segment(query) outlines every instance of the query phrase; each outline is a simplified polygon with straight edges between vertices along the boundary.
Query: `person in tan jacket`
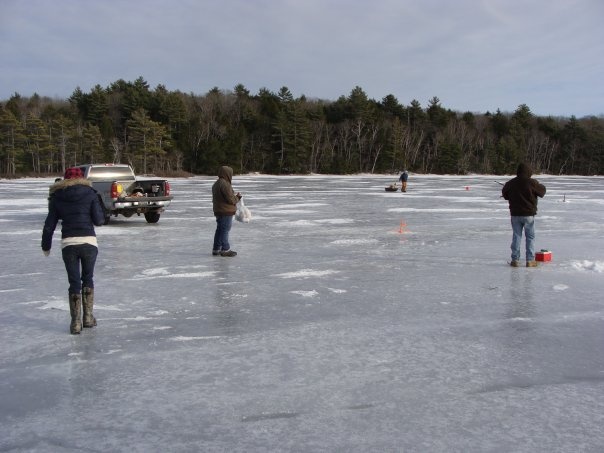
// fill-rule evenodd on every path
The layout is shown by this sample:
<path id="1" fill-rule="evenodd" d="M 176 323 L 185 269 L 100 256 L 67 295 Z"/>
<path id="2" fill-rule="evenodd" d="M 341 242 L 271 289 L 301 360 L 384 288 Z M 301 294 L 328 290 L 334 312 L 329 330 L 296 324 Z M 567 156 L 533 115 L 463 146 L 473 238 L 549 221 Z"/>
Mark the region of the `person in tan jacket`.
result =
<path id="1" fill-rule="evenodd" d="M 217 225 L 214 237 L 212 255 L 216 256 L 233 257 L 238 254 L 230 249 L 229 234 L 232 224 L 232 219 L 236 212 L 236 207 L 237 203 L 242 197 L 239 192 L 235 194 L 231 184 L 232 183 L 233 171 L 231 167 L 223 166 L 218 169 L 218 180 L 213 184 L 212 189 L 213 212 L 216 218 Z"/>

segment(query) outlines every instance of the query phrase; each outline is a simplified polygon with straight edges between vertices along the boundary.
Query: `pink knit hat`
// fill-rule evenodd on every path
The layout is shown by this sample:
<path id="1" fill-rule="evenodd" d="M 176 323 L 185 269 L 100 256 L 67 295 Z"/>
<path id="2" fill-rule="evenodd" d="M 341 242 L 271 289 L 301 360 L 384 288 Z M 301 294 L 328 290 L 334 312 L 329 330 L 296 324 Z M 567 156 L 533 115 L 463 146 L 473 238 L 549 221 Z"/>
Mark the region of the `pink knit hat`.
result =
<path id="1" fill-rule="evenodd" d="M 72 167 L 67 169 L 66 169 L 64 177 L 64 179 L 72 179 L 83 178 L 83 174 L 82 170 L 78 167 Z"/>

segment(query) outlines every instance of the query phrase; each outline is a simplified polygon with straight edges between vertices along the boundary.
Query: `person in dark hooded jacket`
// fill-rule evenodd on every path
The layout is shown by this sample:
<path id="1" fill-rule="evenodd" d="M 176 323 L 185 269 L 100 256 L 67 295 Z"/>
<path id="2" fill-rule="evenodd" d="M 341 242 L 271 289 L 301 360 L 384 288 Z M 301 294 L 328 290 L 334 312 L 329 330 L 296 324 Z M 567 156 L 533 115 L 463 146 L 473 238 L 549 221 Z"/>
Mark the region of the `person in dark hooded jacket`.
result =
<path id="1" fill-rule="evenodd" d="M 534 217 L 537 212 L 537 207 L 538 197 L 543 198 L 546 192 L 546 188 L 535 179 L 532 178 L 532 169 L 528 164 L 520 163 L 517 169 L 517 176 L 506 183 L 502 189 L 502 197 L 508 201 L 511 218 L 511 222 L 513 233 L 513 237 L 511 245 L 511 265 L 514 267 L 519 267 L 520 251 L 522 236 L 524 230 L 526 245 L 526 267 L 536 267 L 534 244 L 535 234 Z"/>
<path id="2" fill-rule="evenodd" d="M 405 168 L 399 177 L 399 181 L 401 182 L 401 192 L 406 192 L 407 186 L 408 176 L 408 172 Z"/>
<path id="3" fill-rule="evenodd" d="M 103 225 L 105 220 L 103 209 L 97 193 L 91 186 L 90 182 L 84 178 L 81 169 L 76 167 L 66 169 L 64 179 L 56 182 L 50 187 L 49 208 L 42 234 L 42 249 L 45 256 L 49 256 L 52 244 L 52 238 L 59 220 L 62 221 L 62 238 L 61 243 L 63 259 L 67 273 L 69 285 L 68 293 L 71 318 L 70 330 L 71 334 L 79 334 L 83 326 L 87 328 L 96 326 L 96 320 L 93 315 L 94 291 L 94 283 L 93 278 L 95 264 L 98 252 L 98 246 L 94 226 Z"/>
<path id="4" fill-rule="evenodd" d="M 237 203 L 242 197 L 240 193 L 235 194 L 231 184 L 232 183 L 233 171 L 231 167 L 223 166 L 218 169 L 218 180 L 213 184 L 212 189 L 213 212 L 216 218 L 217 225 L 214 237 L 213 249 L 212 254 L 215 256 L 233 257 L 238 254 L 230 249 L 229 234 L 232 224 L 232 219 L 236 212 L 236 207 Z"/>

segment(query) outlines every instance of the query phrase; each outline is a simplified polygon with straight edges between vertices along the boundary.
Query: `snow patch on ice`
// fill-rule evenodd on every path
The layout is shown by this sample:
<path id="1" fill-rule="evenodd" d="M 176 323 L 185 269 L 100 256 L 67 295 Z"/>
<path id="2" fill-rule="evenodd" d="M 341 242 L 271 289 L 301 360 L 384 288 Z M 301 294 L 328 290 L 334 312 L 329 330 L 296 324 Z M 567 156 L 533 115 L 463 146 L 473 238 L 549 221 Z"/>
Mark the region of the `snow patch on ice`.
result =
<path id="1" fill-rule="evenodd" d="M 127 235 L 137 235 L 137 236 L 141 234 L 141 229 L 135 228 L 133 224 L 130 228 L 98 228 L 95 231 L 97 236 L 115 236 L 115 235 L 123 237 Z"/>
<path id="2" fill-rule="evenodd" d="M 24 273 L 20 274 L 10 273 L 1 275 L 0 278 L 8 278 L 17 277 L 30 276 L 34 276 L 43 275 L 43 273 L 39 272 L 32 272 L 30 273 Z"/>
<path id="3" fill-rule="evenodd" d="M 318 220 L 314 221 L 317 223 L 324 224 L 347 224 L 354 223 L 354 219 L 347 219 L 343 218 L 345 219 L 326 219 Z"/>
<path id="4" fill-rule="evenodd" d="M 317 212 L 312 210 L 298 209 L 281 209 L 277 210 L 271 209 L 263 209 L 263 212 L 266 212 L 267 214 L 276 213 L 284 215 L 289 214 L 311 214 Z"/>
<path id="5" fill-rule="evenodd" d="M 556 291 L 563 291 L 568 289 L 570 287 L 564 284 L 557 284 L 552 288 Z"/>
<path id="6" fill-rule="evenodd" d="M 205 277 L 209 277 L 213 276 L 217 273 L 213 271 L 209 271 L 205 272 L 189 273 L 176 274 L 172 274 L 164 277 L 165 276 L 159 277 L 162 278 L 190 278 Z"/>
<path id="7" fill-rule="evenodd" d="M 147 269 L 142 271 L 141 273 L 145 276 L 170 275 L 168 274 L 170 274 L 166 268 L 156 268 L 152 269 Z"/>
<path id="8" fill-rule="evenodd" d="M 296 220 L 298 221 L 280 222 L 280 224 L 286 223 L 287 225 L 294 226 L 313 226 L 315 225 L 314 222 L 307 220 Z"/>
<path id="9" fill-rule="evenodd" d="M 209 267 L 203 264 L 198 264 L 194 265 L 188 264 L 185 266 L 175 266 L 174 269 L 199 269 L 206 268 Z"/>
<path id="10" fill-rule="evenodd" d="M 2 232 L 1 235 L 10 236 L 34 235 L 39 235 L 40 231 L 38 230 L 12 230 L 10 231 Z"/>
<path id="11" fill-rule="evenodd" d="M 346 293 L 348 291 L 344 289 L 328 288 L 327 288 L 330 292 L 338 294 Z"/>
<path id="12" fill-rule="evenodd" d="M 272 209 L 276 210 L 285 209 L 297 208 L 306 207 L 312 207 L 325 206 L 328 204 L 326 203 L 322 203 L 318 202 L 316 203 L 302 203 L 280 204 L 274 205 L 273 204 Z"/>
<path id="13" fill-rule="evenodd" d="M 280 277 L 285 279 L 292 278 L 301 278 L 320 277 L 335 274 L 340 272 L 336 270 L 325 270 L 321 271 L 310 269 L 303 269 L 298 271 L 297 271 L 278 274 L 274 274 L 275 277 Z"/>
<path id="14" fill-rule="evenodd" d="M 293 294 L 295 294 L 299 295 L 303 297 L 314 297 L 318 295 L 318 293 L 316 290 L 312 290 L 308 291 L 298 290 L 300 291 L 289 291 Z"/>
<path id="15" fill-rule="evenodd" d="M 15 206 L 21 208 L 24 206 L 31 205 L 40 204 L 40 198 L 31 198 L 19 197 L 14 199 L 6 198 L 2 201 L 3 206 Z M 44 206 L 45 209 L 48 210 L 47 206 Z"/>
<path id="16" fill-rule="evenodd" d="M 588 260 L 584 260 L 582 261 L 574 261 L 570 263 L 572 267 L 578 270 L 585 270 L 592 271 L 600 273 L 604 272 L 604 262 L 598 261 L 593 262 Z"/>
<path id="17" fill-rule="evenodd" d="M 480 221 L 491 220 L 495 220 L 499 221 L 500 220 L 509 218 L 509 214 L 506 215 L 508 216 L 498 216 L 470 217 L 456 217 L 451 220 L 470 221 Z"/>
<path id="18" fill-rule="evenodd" d="M 42 305 L 36 308 L 43 310 L 53 309 L 62 310 L 69 310 L 68 302 L 66 297 L 65 299 L 59 298 L 55 298 L 50 300 L 44 301 L 31 301 L 22 304 L 40 304 Z"/>
<path id="19" fill-rule="evenodd" d="M 154 329 L 152 330 L 168 330 L 174 328 L 171 326 L 156 326 L 152 328 Z"/>
<path id="20" fill-rule="evenodd" d="M 336 225 L 349 224 L 354 223 L 354 219 L 339 218 L 341 219 L 335 218 L 337 219 L 329 219 L 307 220 L 298 220 L 294 221 L 280 222 L 281 225 L 286 224 L 292 226 L 315 226 L 318 224 L 325 224 Z"/>
<path id="21" fill-rule="evenodd" d="M 215 339 L 220 338 L 220 336 L 205 336 L 193 337 L 181 336 L 178 336 L 167 339 L 170 341 L 184 342 L 200 340 Z"/>
<path id="22" fill-rule="evenodd" d="M 166 314 L 170 313 L 169 312 L 165 310 L 157 310 L 149 314 L 159 316 Z"/>
<path id="23" fill-rule="evenodd" d="M 557 322 L 562 322 L 562 323 L 570 321 L 576 322 L 574 321 L 592 320 L 596 318 L 600 320 L 604 319 L 604 313 L 601 311 L 589 311 L 591 312 L 570 313 L 557 317 L 552 321 Z"/>
<path id="24" fill-rule="evenodd" d="M 437 212 L 446 213 L 469 212 L 475 213 L 478 212 L 493 212 L 495 209 L 475 208 L 415 208 L 405 207 L 407 208 L 390 208 L 386 211 L 391 212 Z"/>
<path id="25" fill-rule="evenodd" d="M 178 273 L 166 273 L 168 274 L 159 273 L 151 275 L 138 275 L 131 278 L 128 280 L 144 280 L 164 278 L 169 278 L 173 279 L 180 278 L 202 278 L 215 276 L 216 272 L 212 271 L 207 271 L 205 272 L 200 272 Z"/>
<path id="26" fill-rule="evenodd" d="M 94 309 L 97 310 L 117 311 L 125 311 L 125 310 L 116 306 L 108 305 L 100 305 L 96 303 L 95 302 Z"/>
<path id="27" fill-rule="evenodd" d="M 341 240 L 337 240 L 330 242 L 330 244 L 339 245 L 352 245 L 369 244 L 376 243 L 380 242 L 376 239 L 339 239 Z"/>

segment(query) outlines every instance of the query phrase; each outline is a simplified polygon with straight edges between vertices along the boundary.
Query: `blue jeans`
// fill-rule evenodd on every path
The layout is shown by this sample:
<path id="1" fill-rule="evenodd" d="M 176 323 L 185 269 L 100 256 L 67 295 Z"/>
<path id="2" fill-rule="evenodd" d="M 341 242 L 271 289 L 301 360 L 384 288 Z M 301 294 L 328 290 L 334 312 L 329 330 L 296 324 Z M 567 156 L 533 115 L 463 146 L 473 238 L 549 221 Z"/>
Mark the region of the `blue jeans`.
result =
<path id="1" fill-rule="evenodd" d="M 533 261 L 535 257 L 534 241 L 535 237 L 534 216 L 511 216 L 511 222 L 513 233 L 513 237 L 511 247 L 512 253 L 510 258 L 514 261 L 518 261 L 520 258 L 520 252 L 523 230 L 525 235 L 526 243 L 526 261 Z"/>
<path id="2" fill-rule="evenodd" d="M 94 288 L 93 276 L 95 264 L 98 252 L 97 246 L 86 244 L 66 246 L 62 250 L 62 255 L 67 273 L 69 284 L 69 294 L 80 294 L 83 287 Z"/>
<path id="3" fill-rule="evenodd" d="M 214 237 L 213 251 L 225 251 L 230 250 L 229 237 L 229 233 L 231 229 L 233 216 L 224 215 L 217 215 L 216 218 L 217 225 Z"/>

